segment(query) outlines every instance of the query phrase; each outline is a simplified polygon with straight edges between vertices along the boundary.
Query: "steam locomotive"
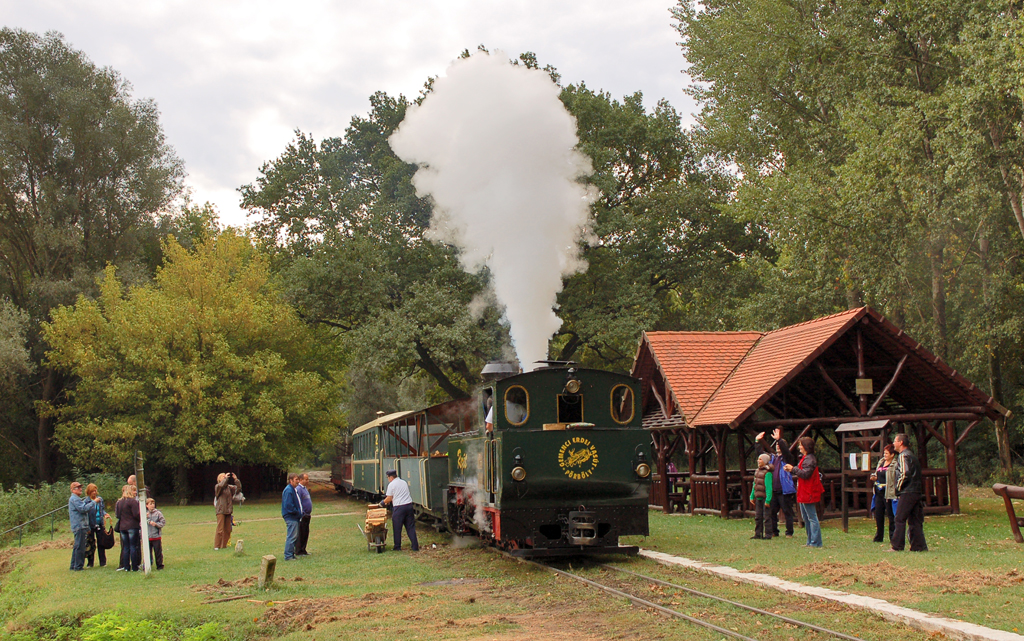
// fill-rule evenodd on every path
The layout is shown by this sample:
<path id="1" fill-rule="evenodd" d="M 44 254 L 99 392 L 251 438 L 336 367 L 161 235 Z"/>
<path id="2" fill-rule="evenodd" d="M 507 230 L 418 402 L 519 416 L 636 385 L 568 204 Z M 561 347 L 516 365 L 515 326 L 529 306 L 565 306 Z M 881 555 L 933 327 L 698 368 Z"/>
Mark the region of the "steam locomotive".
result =
<path id="1" fill-rule="evenodd" d="M 614 553 L 636 554 L 638 547 L 618 545 L 620 536 L 648 534 L 647 504 L 650 486 L 650 436 L 641 428 L 638 379 L 600 370 L 578 368 L 572 363 L 549 362 L 547 368 L 496 378 L 480 389 L 474 398 L 447 402 L 418 410 L 383 415 L 353 431 L 350 454 L 337 458 L 331 470 L 334 486 L 374 501 L 386 491 L 385 470 L 393 469 L 409 484 L 418 518 L 459 535 L 474 535 L 512 554 L 527 557 Z"/>

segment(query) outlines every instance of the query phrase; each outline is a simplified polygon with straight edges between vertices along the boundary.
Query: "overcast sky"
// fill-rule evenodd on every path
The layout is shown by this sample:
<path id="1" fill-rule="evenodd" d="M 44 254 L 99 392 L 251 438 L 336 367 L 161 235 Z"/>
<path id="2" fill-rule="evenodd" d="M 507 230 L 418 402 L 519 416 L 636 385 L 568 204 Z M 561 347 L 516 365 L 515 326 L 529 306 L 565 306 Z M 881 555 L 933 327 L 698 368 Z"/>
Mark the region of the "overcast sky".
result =
<path id="1" fill-rule="evenodd" d="M 269 2 L 244 1 L 112 1 L 0 0 L 2 25 L 37 32 L 56 30 L 98 65 L 116 68 L 134 86 L 135 96 L 155 99 L 168 140 L 185 162 L 194 200 L 214 202 L 225 224 L 245 225 L 245 212 L 239 208 L 238 186 L 254 181 L 261 163 L 279 156 L 297 128 L 318 139 L 342 135 L 351 117 L 368 112 L 368 96 L 377 91 L 416 97 L 428 76 L 441 75 L 462 50 L 482 44 L 513 56 L 533 50 L 542 65 L 551 64 L 562 74 L 562 84 L 585 82 L 589 88 L 609 91 L 615 99 L 642 90 L 648 107 L 665 97 L 692 123 L 693 102 L 682 92 L 688 81 L 670 10 L 673 0 L 469 0 Z"/>

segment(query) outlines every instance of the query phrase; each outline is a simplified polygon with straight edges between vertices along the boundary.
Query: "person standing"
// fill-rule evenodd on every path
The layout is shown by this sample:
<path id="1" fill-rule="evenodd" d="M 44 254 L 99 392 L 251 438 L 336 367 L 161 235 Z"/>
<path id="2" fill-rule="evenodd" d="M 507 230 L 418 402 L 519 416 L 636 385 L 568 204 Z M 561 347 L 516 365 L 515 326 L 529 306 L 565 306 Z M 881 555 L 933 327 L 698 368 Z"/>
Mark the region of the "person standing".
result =
<path id="1" fill-rule="evenodd" d="M 784 469 L 785 464 L 796 464 L 789 445 L 782 437 L 782 429 L 776 428 L 771 436 L 775 440 L 774 451 L 770 451 L 764 440 L 765 433 L 761 432 L 755 439 L 762 453 L 769 454 L 773 480 L 773 492 L 771 500 L 767 507 L 769 519 L 766 525 L 765 536 L 776 537 L 780 536 L 779 523 L 779 511 L 782 510 L 785 519 L 786 527 L 785 533 L 788 538 L 793 536 L 795 519 L 794 506 L 796 502 L 796 485 L 790 473 Z"/>
<path id="2" fill-rule="evenodd" d="M 101 537 L 105 531 L 106 522 L 111 518 L 105 511 L 105 505 L 103 499 L 98 494 L 98 487 L 91 483 L 85 489 L 85 495 L 92 503 L 90 514 L 90 525 L 86 550 L 86 565 L 90 568 L 94 566 L 94 560 L 98 555 L 99 567 L 104 567 L 106 563 L 106 549 L 100 545 Z"/>
<path id="3" fill-rule="evenodd" d="M 923 480 L 919 461 L 908 446 L 908 435 L 900 433 L 893 438 L 893 445 L 898 454 L 895 463 L 895 493 L 897 500 L 897 508 L 895 514 L 895 529 L 893 533 L 891 551 L 904 551 L 907 536 L 909 536 L 911 551 L 928 551 L 923 529 Z"/>
<path id="4" fill-rule="evenodd" d="M 166 526 L 166 521 L 160 510 L 156 508 L 155 501 L 152 497 L 146 500 L 150 556 L 151 564 L 155 565 L 157 570 L 162 570 L 164 566 L 162 548 L 162 528 Z"/>
<path id="5" fill-rule="evenodd" d="M 824 491 L 821 481 L 816 458 L 814 454 L 815 444 L 813 439 L 809 437 L 803 437 L 798 440 L 798 448 L 802 456 L 796 468 L 791 464 L 785 464 L 785 470 L 797 477 L 797 501 L 805 527 L 807 538 L 806 546 L 819 548 L 823 546 L 822 536 L 817 511 L 817 505 Z"/>
<path id="6" fill-rule="evenodd" d="M 889 541 L 891 546 L 894 532 L 894 515 L 891 500 L 886 500 L 889 493 L 887 485 L 889 469 L 895 458 L 895 450 L 892 444 L 887 444 L 883 450 L 883 455 L 876 469 L 875 473 L 871 475 L 870 480 L 874 483 L 873 490 L 872 508 L 876 522 L 876 531 L 873 542 L 880 543 L 884 541 L 885 522 L 887 517 L 889 526 Z"/>
<path id="7" fill-rule="evenodd" d="M 76 481 L 70 484 L 71 493 L 68 503 L 70 526 L 74 539 L 70 567 L 71 571 L 83 571 L 90 526 L 91 515 L 94 510 L 95 502 L 83 497 L 83 485 Z"/>
<path id="8" fill-rule="evenodd" d="M 215 490 L 215 503 L 217 523 L 217 528 L 215 534 L 214 550 L 228 547 L 232 531 L 234 496 L 241 491 L 241 483 L 232 472 L 218 474 Z"/>
<path id="9" fill-rule="evenodd" d="M 115 515 L 118 520 L 118 527 L 122 549 L 118 571 L 138 571 L 142 561 L 141 556 L 141 512 L 137 497 L 137 490 L 135 485 L 124 485 L 122 489 L 122 496 L 115 505 Z"/>
<path id="10" fill-rule="evenodd" d="M 286 537 L 284 555 L 285 561 L 297 559 L 295 551 L 298 535 L 299 526 L 302 516 L 301 506 L 296 489 L 299 474 L 289 473 L 287 478 L 288 482 L 282 493 L 281 513 L 286 525 Z"/>
<path id="11" fill-rule="evenodd" d="M 388 504 L 393 504 L 392 525 L 394 532 L 394 551 L 401 551 L 401 529 L 403 525 L 410 540 L 412 552 L 418 551 L 418 541 L 415 529 L 415 512 L 408 483 L 399 478 L 395 470 L 388 470 L 386 474 L 389 480 L 385 498 L 380 502 L 379 506 L 384 507 Z"/>
<path id="12" fill-rule="evenodd" d="M 309 554 L 306 548 L 308 541 L 312 507 L 311 496 L 308 490 L 308 486 L 309 478 L 308 474 L 304 473 L 298 479 L 298 483 L 295 489 L 300 502 L 300 507 L 302 512 L 299 527 L 295 553 L 296 556 L 308 556 Z"/>
<path id="13" fill-rule="evenodd" d="M 753 485 L 750 498 L 755 507 L 755 532 L 751 539 L 770 539 L 773 538 L 769 529 L 766 537 L 765 510 L 766 502 L 770 504 L 773 494 L 773 475 L 770 463 L 770 455 L 762 453 L 758 458 L 758 468 L 755 472 Z"/>

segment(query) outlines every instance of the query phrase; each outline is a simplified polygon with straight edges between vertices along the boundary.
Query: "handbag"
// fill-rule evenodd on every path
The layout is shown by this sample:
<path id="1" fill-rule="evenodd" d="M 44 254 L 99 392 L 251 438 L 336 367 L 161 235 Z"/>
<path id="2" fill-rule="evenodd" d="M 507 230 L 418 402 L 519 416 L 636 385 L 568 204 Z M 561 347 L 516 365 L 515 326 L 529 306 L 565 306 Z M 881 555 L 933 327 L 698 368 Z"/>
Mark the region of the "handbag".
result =
<path id="1" fill-rule="evenodd" d="M 115 542 L 115 538 L 113 534 L 114 530 L 111 528 L 106 530 L 102 529 L 98 530 L 96 535 L 97 545 L 100 549 L 108 550 L 114 547 Z"/>

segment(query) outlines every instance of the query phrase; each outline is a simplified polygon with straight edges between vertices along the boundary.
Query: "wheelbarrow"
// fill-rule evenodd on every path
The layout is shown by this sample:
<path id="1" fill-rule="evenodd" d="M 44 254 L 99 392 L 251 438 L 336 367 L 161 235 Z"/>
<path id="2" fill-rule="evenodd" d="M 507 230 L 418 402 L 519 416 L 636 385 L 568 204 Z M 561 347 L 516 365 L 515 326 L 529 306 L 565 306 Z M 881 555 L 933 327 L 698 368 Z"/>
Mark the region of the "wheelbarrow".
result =
<path id="1" fill-rule="evenodd" d="M 385 547 L 387 538 L 387 509 L 379 507 L 377 504 L 371 504 L 368 508 L 365 523 L 365 528 L 358 525 L 360 531 L 365 537 L 367 542 L 368 552 L 376 549 L 376 553 L 382 553 Z"/>

